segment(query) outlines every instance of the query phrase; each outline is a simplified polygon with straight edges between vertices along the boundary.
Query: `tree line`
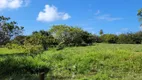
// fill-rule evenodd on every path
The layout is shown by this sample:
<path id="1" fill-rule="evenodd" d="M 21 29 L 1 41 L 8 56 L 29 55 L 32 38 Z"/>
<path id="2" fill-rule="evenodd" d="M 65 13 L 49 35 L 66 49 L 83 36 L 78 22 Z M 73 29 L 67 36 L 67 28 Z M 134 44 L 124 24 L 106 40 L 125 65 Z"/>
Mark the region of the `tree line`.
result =
<path id="1" fill-rule="evenodd" d="M 100 34 L 100 36 L 97 36 L 98 38 L 97 42 L 102 43 L 100 42 L 106 43 L 110 43 L 123 44 L 142 44 L 142 31 L 137 31 L 139 32 L 133 32 L 135 33 L 130 32 L 124 33 L 118 35 L 114 34 Z"/>
<path id="2" fill-rule="evenodd" d="M 18 22 L 12 21 L 11 22 L 9 17 L 0 16 L 0 44 L 1 48 L 3 46 L 8 48 L 11 49 L 13 48 L 24 49 L 26 53 L 39 53 L 41 51 L 48 50 L 50 48 L 56 47 L 58 51 L 59 50 L 62 49 L 67 46 L 85 46 L 90 45 L 94 43 L 94 36 L 90 33 L 80 28 L 71 26 L 63 25 L 53 25 L 51 29 L 47 31 L 43 30 L 37 31 L 32 32 L 32 34 L 27 36 L 22 34 L 24 30 L 24 27 L 18 26 L 17 23 Z"/>
<path id="3" fill-rule="evenodd" d="M 140 31 L 133 33 L 132 32 L 124 33 L 118 35 L 112 34 L 104 34 L 103 30 L 101 29 L 99 33 L 101 35 L 96 35 L 82 29 L 78 27 L 71 26 L 65 25 L 54 25 L 47 31 L 43 30 L 31 32 L 33 33 L 30 35 L 23 35 L 24 27 L 20 26 L 18 26 L 16 21 L 11 21 L 9 17 L 0 16 L 0 46 L 2 47 L 6 47 L 10 49 L 14 48 L 23 49 L 24 49 L 26 53 L 38 53 L 42 51 L 47 50 L 50 48 L 55 48 L 58 50 L 65 48 L 63 47 L 80 46 L 86 46 L 91 45 L 94 43 L 109 43 L 126 44 L 141 44 L 142 42 L 142 31 Z M 140 21 L 142 17 L 142 9 L 140 9 L 137 14 L 139 18 Z"/>

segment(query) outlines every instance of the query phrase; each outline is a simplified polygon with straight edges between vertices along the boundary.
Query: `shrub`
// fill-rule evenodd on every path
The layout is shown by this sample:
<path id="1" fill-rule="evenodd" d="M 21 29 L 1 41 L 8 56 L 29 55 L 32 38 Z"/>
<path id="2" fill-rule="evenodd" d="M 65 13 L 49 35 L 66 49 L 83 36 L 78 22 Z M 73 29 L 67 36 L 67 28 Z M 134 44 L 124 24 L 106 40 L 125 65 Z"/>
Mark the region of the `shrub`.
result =
<path id="1" fill-rule="evenodd" d="M 62 41 L 57 47 L 56 50 L 60 50 L 64 49 L 65 45 Z"/>
<path id="2" fill-rule="evenodd" d="M 99 37 L 101 36 L 93 35 L 93 42 L 100 43 L 102 42 L 102 39 Z"/>
<path id="3" fill-rule="evenodd" d="M 136 43 L 134 44 L 141 44 L 142 42 L 142 31 L 138 31 L 140 32 L 136 32 L 134 35 L 134 40 L 132 40 Z"/>
<path id="4" fill-rule="evenodd" d="M 7 43 L 5 46 L 6 48 L 11 49 L 23 49 L 23 46 L 18 44 L 11 43 Z"/>
<path id="5" fill-rule="evenodd" d="M 41 53 L 44 51 L 42 46 L 40 45 L 35 45 L 28 44 L 24 45 L 25 54 L 26 53 L 32 53 L 36 54 Z"/>
<path id="6" fill-rule="evenodd" d="M 92 44 L 93 42 L 93 35 L 92 34 L 87 32 L 87 31 L 82 30 L 81 28 L 75 27 L 64 25 L 54 25 L 49 31 L 53 36 L 54 38 L 58 40 L 59 44 L 60 43 L 64 42 L 62 43 L 66 46 L 81 46 L 83 42 L 86 44 Z"/>
<path id="7" fill-rule="evenodd" d="M 120 34 L 118 37 L 118 43 L 125 44 L 123 43 L 128 44 L 141 44 L 142 42 L 142 32 L 140 31 L 141 32 L 132 33 Z"/>
<path id="8" fill-rule="evenodd" d="M 34 34 L 26 38 L 25 42 L 23 43 L 26 44 L 37 45 L 41 45 L 45 51 L 46 49 L 47 51 L 48 47 L 52 47 L 57 45 L 58 43 L 56 39 L 53 39 L 55 38 L 50 35 L 43 35 L 43 33 L 37 32 L 35 33 L 34 31 Z"/>
<path id="9" fill-rule="evenodd" d="M 13 43 L 21 45 L 25 45 L 24 44 L 25 41 L 27 36 L 20 35 L 18 36 L 17 36 L 10 42 Z"/>
<path id="10" fill-rule="evenodd" d="M 40 59 L 36 59 L 30 56 L 26 57 L 6 57 L 5 60 L 1 61 L 0 62 L 0 67 L 1 65 L 0 71 L 1 69 L 0 74 L 0 76 L 1 80 L 22 80 L 20 79 L 24 80 L 31 80 L 31 79 L 27 79 L 27 76 L 26 75 L 30 75 L 37 74 L 44 72 L 45 74 L 49 72 L 50 70 L 50 69 L 49 65 L 45 62 L 44 62 Z M 22 77 L 19 79 L 16 78 L 19 77 L 20 76 Z M 11 75 L 16 75 L 15 77 Z M 32 80 L 33 80 L 33 76 L 32 79 Z M 12 78 L 14 79 L 9 79 Z M 23 77 L 26 76 L 25 77 L 25 78 Z M 23 78 L 24 78 L 24 79 L 21 79 Z"/>
<path id="11" fill-rule="evenodd" d="M 117 35 L 111 34 L 105 34 L 101 36 L 102 41 L 108 43 L 117 43 L 118 38 Z"/>

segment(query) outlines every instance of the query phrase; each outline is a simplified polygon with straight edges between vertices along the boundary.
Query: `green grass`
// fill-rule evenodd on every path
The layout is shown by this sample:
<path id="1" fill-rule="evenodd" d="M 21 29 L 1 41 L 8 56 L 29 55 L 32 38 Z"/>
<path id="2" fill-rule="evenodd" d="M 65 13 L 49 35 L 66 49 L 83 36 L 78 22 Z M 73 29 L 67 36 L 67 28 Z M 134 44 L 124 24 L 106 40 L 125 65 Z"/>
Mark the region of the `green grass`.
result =
<path id="1" fill-rule="evenodd" d="M 12 49 L 4 48 L 0 48 L 0 54 L 12 54 L 17 53 L 21 53 L 24 52 L 20 49 L 21 50 L 17 49 Z"/>
<path id="2" fill-rule="evenodd" d="M 21 57 L 23 56 L 18 56 L 14 55 L 12 58 L 16 61 L 18 60 L 20 61 L 16 63 L 27 65 L 27 67 L 30 66 L 35 69 L 38 68 L 38 69 L 43 67 L 44 68 L 46 67 L 51 69 L 51 71 L 47 74 L 47 78 L 50 80 L 50 78 L 54 78 L 56 80 L 142 80 L 142 45 L 130 44 L 96 44 L 92 46 L 82 47 L 69 47 L 59 51 L 57 51 L 54 49 L 52 49 L 41 54 L 36 55 L 35 57 L 27 56 Z M 10 57 L 5 57 L 1 56 L 0 59 L 2 62 Z M 14 53 L 7 50 L 5 54 L 9 54 Z M 3 53 L 3 51 L 0 51 L 0 54 Z"/>

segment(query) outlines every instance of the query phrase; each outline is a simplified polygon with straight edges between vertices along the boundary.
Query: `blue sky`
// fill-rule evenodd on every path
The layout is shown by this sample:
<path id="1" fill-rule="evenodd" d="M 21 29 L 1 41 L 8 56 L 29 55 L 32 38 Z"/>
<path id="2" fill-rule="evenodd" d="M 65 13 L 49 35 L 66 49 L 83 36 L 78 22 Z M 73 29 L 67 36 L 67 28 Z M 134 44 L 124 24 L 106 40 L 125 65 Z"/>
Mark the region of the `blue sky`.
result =
<path id="1" fill-rule="evenodd" d="M 10 0 L 0 0 L 0 15 L 3 15 L 7 17 L 11 17 L 11 20 L 13 20 L 17 21 L 19 25 L 24 26 L 25 28 L 24 34 L 28 35 L 32 33 L 33 31 L 38 30 L 36 31 L 42 30 L 46 30 L 50 29 L 51 26 L 55 24 L 64 24 L 73 26 L 77 26 L 92 33 L 98 34 L 100 29 L 103 29 L 104 33 L 110 33 L 117 34 L 124 33 L 130 31 L 135 32 L 140 30 L 140 24 L 138 21 L 138 17 L 136 16 L 138 9 L 142 8 L 141 4 L 142 0 Z"/>

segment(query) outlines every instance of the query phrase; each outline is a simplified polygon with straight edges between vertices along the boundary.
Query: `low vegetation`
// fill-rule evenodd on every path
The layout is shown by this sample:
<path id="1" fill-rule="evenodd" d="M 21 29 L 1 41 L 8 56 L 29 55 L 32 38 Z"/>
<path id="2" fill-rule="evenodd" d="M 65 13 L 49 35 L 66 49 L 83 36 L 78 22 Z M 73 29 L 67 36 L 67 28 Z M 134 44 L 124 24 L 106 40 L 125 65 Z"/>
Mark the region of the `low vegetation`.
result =
<path id="1" fill-rule="evenodd" d="M 14 53 L 9 55 L 3 56 L 5 55 L 0 55 L 0 64 L 1 68 L 0 72 L 1 78 L 10 79 L 10 78 L 14 78 L 14 80 L 19 80 L 17 76 L 22 76 L 23 79 L 29 80 L 31 80 L 30 76 L 31 77 L 38 80 L 38 74 L 42 71 L 47 72 L 46 77 L 46 78 L 50 80 L 51 78 L 54 79 L 68 80 L 72 79 L 79 80 L 106 80 L 141 80 L 142 78 L 141 74 L 142 72 L 142 56 L 142 48 L 141 50 L 142 45 L 124 44 L 94 44 L 96 45 L 85 47 L 68 47 L 62 50 L 58 51 L 55 50 L 57 49 L 49 49 L 49 50 L 37 55 L 31 56 L 25 55 L 27 54 L 21 54 L 21 55 Z M 7 52 L 7 54 L 11 53 L 12 52 Z M 5 75 L 7 77 L 2 77 Z M 25 76 L 27 76 L 27 79 L 26 78 Z M 10 75 L 10 77 L 7 76 Z"/>

